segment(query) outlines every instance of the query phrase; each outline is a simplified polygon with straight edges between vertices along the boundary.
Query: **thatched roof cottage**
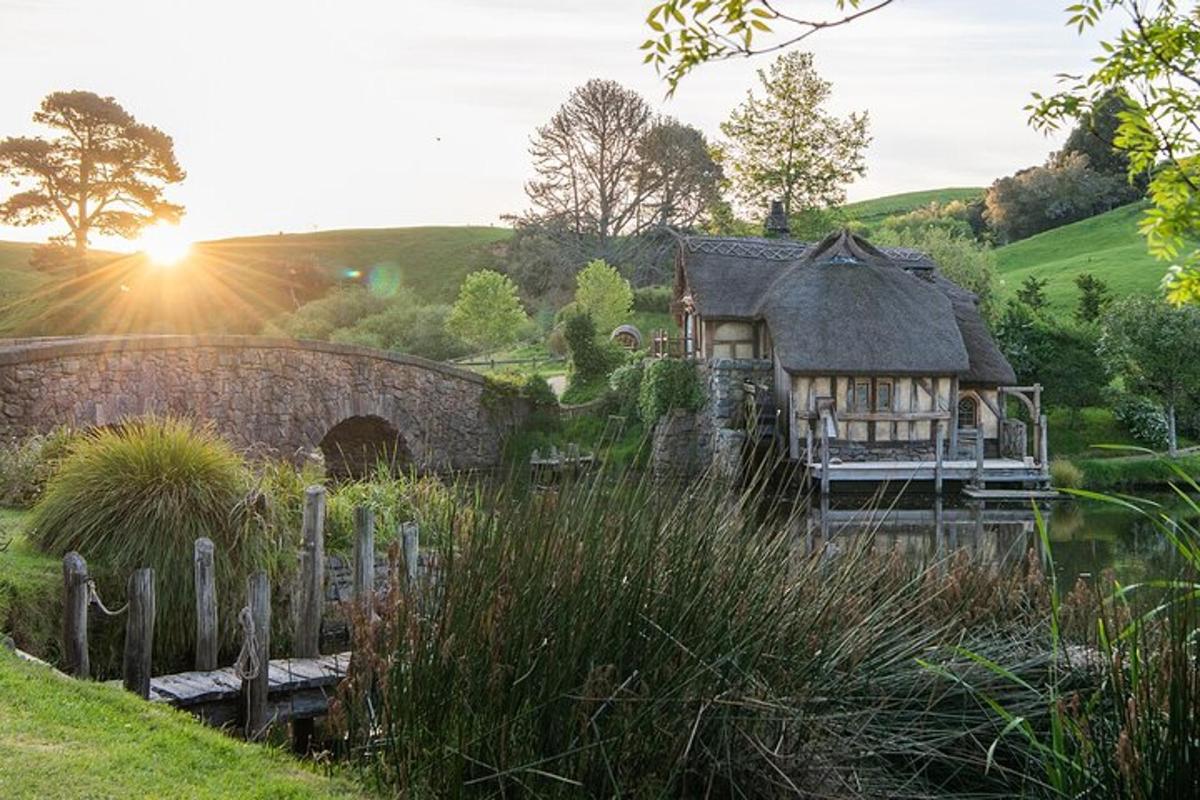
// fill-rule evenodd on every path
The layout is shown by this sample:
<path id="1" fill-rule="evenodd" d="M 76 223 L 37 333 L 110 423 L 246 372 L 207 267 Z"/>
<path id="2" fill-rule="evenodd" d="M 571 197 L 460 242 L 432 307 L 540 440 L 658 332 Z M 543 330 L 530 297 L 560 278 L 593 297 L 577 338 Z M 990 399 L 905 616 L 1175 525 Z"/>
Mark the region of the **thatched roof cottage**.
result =
<path id="1" fill-rule="evenodd" d="M 814 441 L 825 437 L 835 460 L 879 461 L 930 458 L 940 437 L 944 437 L 943 453 L 950 458 L 982 436 L 989 456 L 999 456 L 1005 423 L 1004 394 L 1019 394 L 1037 417 L 1027 392 L 1017 391 L 1013 370 L 981 319 L 976 296 L 944 277 L 927 254 L 903 248 L 878 248 L 850 231 L 839 231 L 814 244 L 784 238 L 680 236 L 676 261 L 675 308 L 688 356 L 703 359 L 758 359 L 772 362 L 775 403 L 785 416 L 792 457 L 813 459 Z"/>

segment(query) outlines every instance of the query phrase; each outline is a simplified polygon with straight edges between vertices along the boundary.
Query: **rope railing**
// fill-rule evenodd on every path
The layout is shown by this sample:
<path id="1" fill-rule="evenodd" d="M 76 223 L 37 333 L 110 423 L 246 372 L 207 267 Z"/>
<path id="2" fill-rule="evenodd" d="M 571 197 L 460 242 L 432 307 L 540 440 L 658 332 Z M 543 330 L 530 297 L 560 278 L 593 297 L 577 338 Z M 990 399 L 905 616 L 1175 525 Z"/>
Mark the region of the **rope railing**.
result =
<path id="1" fill-rule="evenodd" d="M 89 603 L 98 608 L 101 612 L 110 617 L 116 617 L 126 613 L 129 607 L 128 601 L 116 611 L 110 610 L 103 602 L 96 589 L 95 579 L 88 577 L 86 581 Z"/>

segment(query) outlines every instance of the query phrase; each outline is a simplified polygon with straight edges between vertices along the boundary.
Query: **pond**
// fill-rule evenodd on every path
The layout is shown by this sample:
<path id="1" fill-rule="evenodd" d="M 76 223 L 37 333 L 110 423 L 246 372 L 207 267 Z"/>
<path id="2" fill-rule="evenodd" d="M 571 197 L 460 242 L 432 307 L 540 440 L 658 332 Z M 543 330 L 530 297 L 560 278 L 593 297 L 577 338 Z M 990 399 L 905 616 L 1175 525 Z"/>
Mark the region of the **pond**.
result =
<path id="1" fill-rule="evenodd" d="M 894 498 L 834 494 L 825 509 L 815 508 L 797 521 L 797 534 L 811 547 L 826 539 L 836 548 L 839 538 L 866 533 L 874 534 L 877 549 L 897 549 L 921 557 L 936 557 L 961 548 L 980 559 L 1000 565 L 1026 558 L 1030 550 L 1042 551 L 1036 515 L 1031 505 L 968 502 L 951 496 L 941 503 L 933 496 L 909 494 Z M 1141 513 L 1097 501 L 1069 500 L 1056 502 L 1041 508 L 1060 585 L 1068 590 L 1079 577 L 1090 577 L 1110 569 L 1123 584 L 1178 575 L 1185 565 L 1165 535 Z M 1199 523 L 1177 497 L 1163 495 L 1149 498 L 1160 503 L 1174 519 Z"/>

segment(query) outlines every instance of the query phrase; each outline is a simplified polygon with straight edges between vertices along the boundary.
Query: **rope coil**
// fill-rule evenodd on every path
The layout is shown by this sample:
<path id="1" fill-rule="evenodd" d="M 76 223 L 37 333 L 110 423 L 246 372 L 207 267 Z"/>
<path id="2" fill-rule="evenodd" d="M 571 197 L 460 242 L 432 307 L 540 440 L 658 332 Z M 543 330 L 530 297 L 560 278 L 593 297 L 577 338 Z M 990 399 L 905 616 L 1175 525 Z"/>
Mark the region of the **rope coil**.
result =
<path id="1" fill-rule="evenodd" d="M 238 620 L 243 632 L 242 646 L 233 665 L 234 672 L 243 680 L 252 680 L 258 676 L 262 667 L 258 651 L 259 649 L 253 617 L 248 606 L 244 606 L 239 612 Z"/>
<path id="2" fill-rule="evenodd" d="M 129 606 L 128 602 L 117 610 L 113 611 L 107 608 L 101 599 L 96 589 L 95 581 L 89 577 L 86 582 L 89 595 L 89 603 L 99 608 L 101 612 L 110 617 L 114 617 L 119 616 L 127 611 Z"/>

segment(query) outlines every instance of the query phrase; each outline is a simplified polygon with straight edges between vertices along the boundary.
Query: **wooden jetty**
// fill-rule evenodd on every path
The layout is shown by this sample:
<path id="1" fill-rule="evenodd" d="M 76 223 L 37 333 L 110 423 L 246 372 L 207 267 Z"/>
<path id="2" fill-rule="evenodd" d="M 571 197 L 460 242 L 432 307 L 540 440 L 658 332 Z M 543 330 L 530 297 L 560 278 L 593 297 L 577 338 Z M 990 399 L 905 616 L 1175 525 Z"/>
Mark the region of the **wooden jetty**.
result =
<path id="1" fill-rule="evenodd" d="M 66 597 L 64 621 L 64 670 L 78 678 L 90 678 L 88 651 L 88 615 L 90 605 L 111 616 L 127 615 L 122 686 L 147 700 L 180 708 L 215 726 L 238 726 L 249 739 L 261 738 L 272 725 L 290 723 L 295 751 L 303 753 L 310 749 L 314 718 L 328 714 L 330 702 L 351 663 L 351 653 L 322 654 L 319 649 L 324 593 L 324 489 L 316 485 L 306 490 L 300 561 L 298 609 L 292 638 L 295 650 L 290 657 L 271 658 L 271 589 L 267 573 L 260 571 L 248 576 L 245 605 L 236 617 L 241 633 L 241 650 L 233 665 L 216 668 L 218 635 L 217 602 L 213 565 L 213 543 L 206 538 L 195 541 L 196 631 L 195 670 L 154 676 L 151 667 L 155 614 L 155 576 L 151 569 L 140 569 L 130 576 L 126 606 L 114 612 L 107 609 L 99 598 L 83 557 L 73 552 L 64 557 L 63 572 Z M 366 507 L 355 510 L 356 556 L 353 603 L 369 604 L 374 600 L 374 513 Z M 410 588 L 417 582 L 418 532 L 414 523 L 402 524 L 404 575 Z"/>
<path id="2" fill-rule="evenodd" d="M 351 656 L 350 651 L 313 658 L 288 658 L 274 659 L 269 662 L 267 682 L 267 702 L 264 722 L 269 725 L 322 716 L 328 712 L 329 701 L 347 672 Z M 193 671 L 155 677 L 151 679 L 148 699 L 152 702 L 165 703 L 190 712 L 208 724 L 220 727 L 237 724 L 246 706 L 242 679 L 233 666 L 209 671 Z"/>

